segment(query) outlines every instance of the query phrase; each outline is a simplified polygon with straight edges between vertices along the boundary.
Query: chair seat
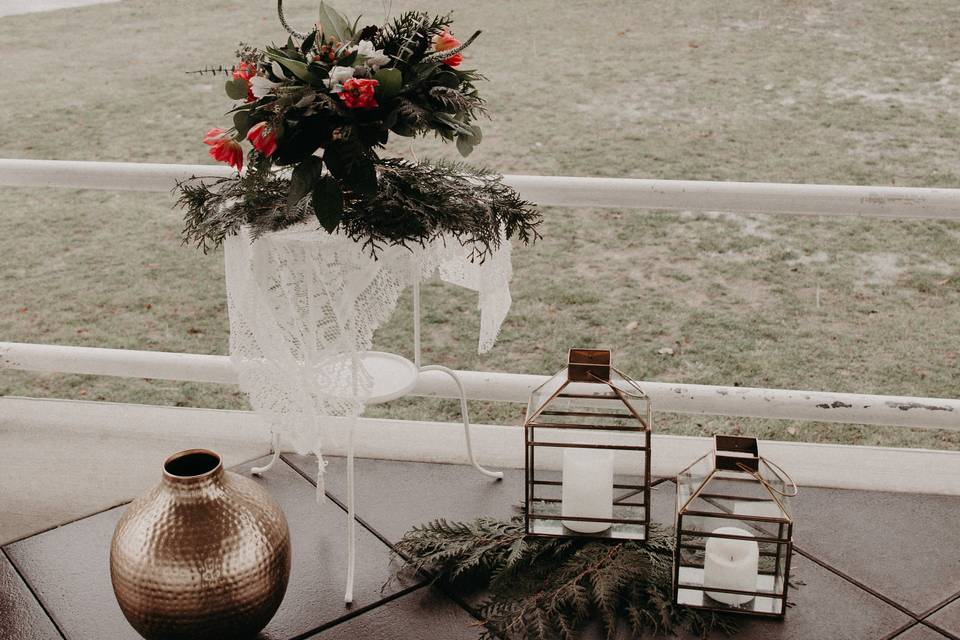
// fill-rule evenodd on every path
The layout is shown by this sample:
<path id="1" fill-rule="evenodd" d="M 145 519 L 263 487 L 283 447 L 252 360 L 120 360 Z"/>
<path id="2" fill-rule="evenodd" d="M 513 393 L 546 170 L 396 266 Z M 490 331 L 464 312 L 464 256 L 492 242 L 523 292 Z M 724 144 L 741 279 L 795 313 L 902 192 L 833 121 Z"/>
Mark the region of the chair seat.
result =
<path id="1" fill-rule="evenodd" d="M 355 356 L 363 372 L 371 378 L 370 387 L 363 389 L 362 400 L 367 405 L 379 404 L 405 396 L 415 387 L 419 376 L 419 371 L 415 364 L 408 359 L 399 355 L 380 351 L 362 351 Z M 353 356 L 349 354 L 340 354 L 320 362 L 318 366 L 320 380 L 324 395 L 340 399 L 353 397 Z"/>

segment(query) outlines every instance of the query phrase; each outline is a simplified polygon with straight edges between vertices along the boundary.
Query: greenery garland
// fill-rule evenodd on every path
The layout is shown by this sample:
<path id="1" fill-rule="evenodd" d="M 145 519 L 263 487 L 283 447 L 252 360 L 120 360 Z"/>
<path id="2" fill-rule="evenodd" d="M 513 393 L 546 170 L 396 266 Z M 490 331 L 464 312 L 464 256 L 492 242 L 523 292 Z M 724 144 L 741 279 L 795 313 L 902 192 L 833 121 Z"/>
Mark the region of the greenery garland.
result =
<path id="1" fill-rule="evenodd" d="M 425 572 L 439 582 L 460 591 L 487 590 L 489 595 L 478 611 L 485 628 L 482 638 L 574 639 L 591 620 L 599 623 L 609 639 L 626 625 L 635 636 L 653 633 L 672 633 L 682 628 L 702 638 L 717 630 L 730 634 L 738 628 L 732 615 L 677 606 L 672 603 L 672 562 L 675 536 L 657 525 L 651 525 L 649 539 L 644 543 L 633 541 L 614 542 L 581 538 L 550 538 L 526 536 L 522 515 L 506 521 L 482 517 L 469 524 L 437 520 L 408 531 L 395 549 L 405 562 L 402 571 Z"/>
<path id="2" fill-rule="evenodd" d="M 335 216 L 328 216 L 329 209 L 318 201 L 316 187 L 312 197 L 297 185 L 297 176 L 287 177 L 263 165 L 252 165 L 245 174 L 229 178 L 211 179 L 193 178 L 178 184 L 180 195 L 177 204 L 185 210 L 184 240 L 206 251 L 218 247 L 226 236 L 235 234 L 242 224 L 249 225 L 253 238 L 303 222 L 318 222 L 330 233 L 339 226 L 342 233 L 361 244 L 374 257 L 387 245 L 423 245 L 447 234 L 472 250 L 471 258 L 482 260 L 499 247 L 503 239 L 515 239 L 528 244 L 539 237 L 540 212 L 503 183 L 500 175 L 488 170 L 454 162 L 413 163 L 398 159 L 377 160 L 379 187 L 375 193 L 367 195 L 346 191 L 336 193 Z"/>

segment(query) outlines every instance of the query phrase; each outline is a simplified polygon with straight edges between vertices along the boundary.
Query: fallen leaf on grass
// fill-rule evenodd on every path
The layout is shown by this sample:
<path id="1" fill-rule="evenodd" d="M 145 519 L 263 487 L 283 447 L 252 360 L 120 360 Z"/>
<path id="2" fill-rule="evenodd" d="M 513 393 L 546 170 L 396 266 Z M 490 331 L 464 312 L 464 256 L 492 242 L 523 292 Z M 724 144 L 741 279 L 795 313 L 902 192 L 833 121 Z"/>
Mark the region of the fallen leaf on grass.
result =
<path id="1" fill-rule="evenodd" d="M 658 355 L 674 355 L 674 349 L 669 347 L 665 347 L 657 350 Z"/>

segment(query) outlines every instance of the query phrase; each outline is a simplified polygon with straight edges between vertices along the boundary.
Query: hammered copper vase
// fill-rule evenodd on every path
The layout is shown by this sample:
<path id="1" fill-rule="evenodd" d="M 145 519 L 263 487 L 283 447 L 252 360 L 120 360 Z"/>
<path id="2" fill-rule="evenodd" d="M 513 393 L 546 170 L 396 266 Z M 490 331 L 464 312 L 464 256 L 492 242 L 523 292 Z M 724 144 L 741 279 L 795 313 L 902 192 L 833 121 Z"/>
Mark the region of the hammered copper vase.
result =
<path id="1" fill-rule="evenodd" d="M 162 482 L 132 503 L 116 527 L 111 546 L 110 563 L 113 588 L 123 614 L 138 633 L 149 640 L 182 640 L 247 638 L 256 634 L 273 617 L 283 598 L 289 577 L 291 558 L 289 529 L 284 514 L 271 496 L 252 480 L 224 470 L 219 455 L 211 451 L 196 449 L 176 453 L 165 461 Z"/>

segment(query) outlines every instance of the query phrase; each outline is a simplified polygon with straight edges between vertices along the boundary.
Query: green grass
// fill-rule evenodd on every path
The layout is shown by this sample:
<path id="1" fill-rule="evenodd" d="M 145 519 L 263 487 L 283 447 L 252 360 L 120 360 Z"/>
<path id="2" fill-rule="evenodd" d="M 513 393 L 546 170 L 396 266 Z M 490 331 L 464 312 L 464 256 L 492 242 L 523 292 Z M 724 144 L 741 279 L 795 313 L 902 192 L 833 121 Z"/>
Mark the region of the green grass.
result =
<path id="1" fill-rule="evenodd" d="M 905 2 L 705 2 L 473 2 L 457 1 L 416 5 L 456 11 L 459 33 L 484 29 L 466 64 L 480 68 L 491 79 L 483 88 L 494 118 L 472 159 L 508 173 L 959 187 L 960 69 L 956 59 L 960 6 L 948 0 Z M 569 346 L 609 345 L 620 368 L 645 380 L 957 397 L 960 358 L 960 225 L 953 223 L 796 218 L 547 208 L 543 242 L 515 250 L 514 306 L 493 353 L 477 356 L 475 296 L 435 283 L 425 287 L 426 359 L 458 368 L 543 373 L 557 370 Z M 208 163 L 201 137 L 229 107 L 218 80 L 183 71 L 230 62 L 237 42 L 263 43 L 284 38 L 269 2 L 125 2 L 0 20 L 0 40 L 4 54 L 4 105 L 0 112 L 0 157 Z M 4 340 L 226 354 L 228 336 L 221 254 L 205 256 L 179 244 L 180 219 L 171 195 L 7 189 L 1 191 L 0 335 Z M 231 387 L 7 372 L 0 373 L 0 393 L 218 407 L 243 407 L 246 401 Z M 656 429 L 676 433 L 740 432 L 787 439 L 960 449 L 959 433 L 661 414 Z M 379 415 L 455 420 L 454 402 L 410 400 L 375 409 Z M 410 353 L 410 302 L 407 296 L 377 338 L 378 348 Z M 475 419 L 517 424 L 520 407 L 475 403 Z M 392 151 L 422 157 L 455 156 L 434 141 L 401 142 Z M 290 1 L 290 21 L 305 27 L 313 21 L 313 0 Z M 382 4 L 362 1 L 338 8 L 382 21 Z"/>

